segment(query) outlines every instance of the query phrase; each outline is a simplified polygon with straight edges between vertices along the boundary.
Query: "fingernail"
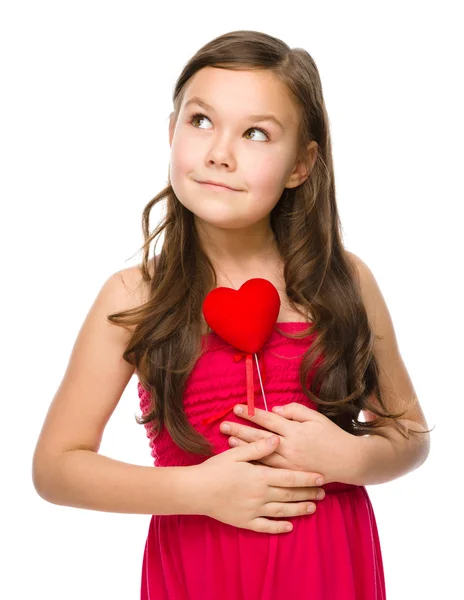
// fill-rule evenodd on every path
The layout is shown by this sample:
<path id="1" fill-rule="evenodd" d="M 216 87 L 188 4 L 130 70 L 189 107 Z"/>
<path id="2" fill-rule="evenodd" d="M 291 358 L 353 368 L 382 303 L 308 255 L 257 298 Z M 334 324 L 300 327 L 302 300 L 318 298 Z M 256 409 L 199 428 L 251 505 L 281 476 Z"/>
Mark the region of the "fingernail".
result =
<path id="1" fill-rule="evenodd" d="M 316 480 L 316 484 L 318 485 L 322 485 L 324 481 L 323 478 L 319 477 L 321 478 L 317 478 Z"/>
<path id="2" fill-rule="evenodd" d="M 279 407 L 281 406 L 277 407 L 274 407 L 274 411 L 278 412 L 282 412 L 283 411 L 283 407 Z"/>
<path id="3" fill-rule="evenodd" d="M 225 424 L 224 424 L 222 425 L 221 426 L 221 431 L 225 433 L 230 433 L 231 431 L 231 427 L 229 425 Z"/>
<path id="4" fill-rule="evenodd" d="M 243 408 L 239 406 L 236 406 L 234 410 L 235 414 L 242 414 L 243 412 Z"/>

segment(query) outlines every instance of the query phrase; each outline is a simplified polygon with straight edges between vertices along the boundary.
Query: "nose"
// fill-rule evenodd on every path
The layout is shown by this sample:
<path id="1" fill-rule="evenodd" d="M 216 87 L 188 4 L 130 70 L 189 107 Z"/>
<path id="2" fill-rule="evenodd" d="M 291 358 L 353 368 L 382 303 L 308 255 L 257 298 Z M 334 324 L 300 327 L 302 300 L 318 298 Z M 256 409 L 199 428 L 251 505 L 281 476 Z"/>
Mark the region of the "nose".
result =
<path id="1" fill-rule="evenodd" d="M 228 168 L 233 168 L 235 165 L 235 160 L 229 144 L 222 138 L 221 139 L 217 138 L 212 144 L 208 152 L 206 159 L 209 165 L 214 165 L 214 164 L 227 167 Z"/>
<path id="2" fill-rule="evenodd" d="M 209 159 L 208 162 L 210 165 L 219 164 L 221 165 L 219 166 L 225 166 L 227 169 L 229 166 L 229 161 L 223 161 L 215 159 Z"/>

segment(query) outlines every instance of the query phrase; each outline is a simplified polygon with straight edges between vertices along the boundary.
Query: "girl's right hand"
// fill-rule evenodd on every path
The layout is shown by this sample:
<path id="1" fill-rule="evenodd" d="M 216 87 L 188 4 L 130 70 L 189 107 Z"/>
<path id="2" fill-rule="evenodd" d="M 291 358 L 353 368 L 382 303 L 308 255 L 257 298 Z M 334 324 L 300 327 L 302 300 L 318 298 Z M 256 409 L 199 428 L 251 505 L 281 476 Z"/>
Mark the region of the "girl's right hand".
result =
<path id="1" fill-rule="evenodd" d="M 316 509 L 315 504 L 307 501 L 316 499 L 316 495 L 320 488 L 315 481 L 321 474 L 275 468 L 258 464 L 251 464 L 250 461 L 258 460 L 274 452 L 280 442 L 280 436 L 274 436 L 225 451 L 208 459 L 195 467 L 200 475 L 202 488 L 205 493 L 203 514 L 230 525 L 259 532 L 272 533 L 284 533 L 292 529 L 292 524 L 288 521 L 276 521 L 265 517 L 291 517 L 313 513 Z"/>

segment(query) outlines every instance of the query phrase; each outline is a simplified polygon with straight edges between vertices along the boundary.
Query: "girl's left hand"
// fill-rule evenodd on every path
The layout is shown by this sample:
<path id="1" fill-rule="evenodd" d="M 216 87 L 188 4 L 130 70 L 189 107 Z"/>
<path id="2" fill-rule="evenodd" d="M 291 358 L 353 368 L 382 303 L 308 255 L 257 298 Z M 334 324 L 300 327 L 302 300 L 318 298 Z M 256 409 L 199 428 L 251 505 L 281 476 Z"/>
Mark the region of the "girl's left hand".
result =
<path id="1" fill-rule="evenodd" d="M 336 482 L 349 483 L 355 472 L 359 447 L 359 438 L 345 431 L 324 415 L 299 403 L 294 402 L 280 407 L 274 407 L 272 412 L 256 408 L 254 417 L 248 416 L 247 405 L 239 405 L 234 408 L 235 414 L 264 428 L 265 430 L 233 422 L 223 422 L 220 427 L 221 432 L 235 437 L 229 438 L 229 445 L 242 445 L 277 433 L 281 438 L 277 451 L 257 462 L 273 467 L 321 473 L 324 477 L 324 483 Z M 229 426 L 231 431 L 225 431 L 223 426 Z"/>

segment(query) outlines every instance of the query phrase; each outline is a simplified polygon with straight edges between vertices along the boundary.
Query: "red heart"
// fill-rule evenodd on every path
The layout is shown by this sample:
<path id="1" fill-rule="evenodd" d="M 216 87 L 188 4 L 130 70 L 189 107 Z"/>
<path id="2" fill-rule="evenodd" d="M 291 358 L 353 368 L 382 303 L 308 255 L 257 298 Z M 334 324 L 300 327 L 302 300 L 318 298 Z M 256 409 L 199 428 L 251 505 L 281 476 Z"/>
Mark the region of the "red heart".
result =
<path id="1" fill-rule="evenodd" d="M 203 314 L 206 321 L 213 331 L 226 341 L 236 348 L 248 353 L 254 353 L 259 351 L 271 335 L 280 310 L 280 298 L 277 290 L 273 284 L 264 278 L 254 278 L 247 281 L 237 290 L 224 287 L 215 288 L 207 295 L 203 303 Z"/>

